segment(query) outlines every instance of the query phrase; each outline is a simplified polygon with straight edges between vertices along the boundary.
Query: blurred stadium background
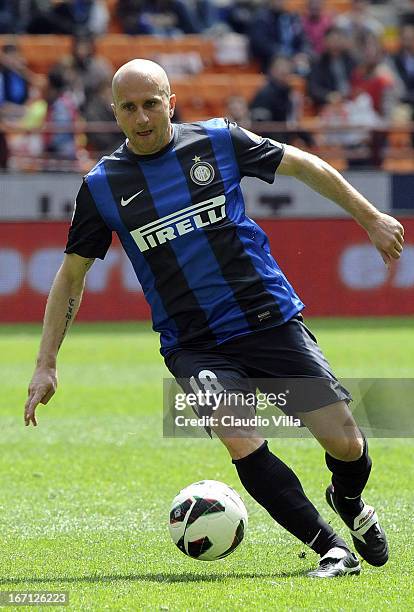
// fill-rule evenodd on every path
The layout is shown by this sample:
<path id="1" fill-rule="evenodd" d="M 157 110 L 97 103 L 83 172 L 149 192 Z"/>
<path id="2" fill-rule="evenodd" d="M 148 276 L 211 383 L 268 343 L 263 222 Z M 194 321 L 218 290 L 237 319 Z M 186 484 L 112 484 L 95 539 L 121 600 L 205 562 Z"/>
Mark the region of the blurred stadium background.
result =
<path id="1" fill-rule="evenodd" d="M 102 156 L 123 142 L 110 110 L 110 84 L 113 71 L 131 58 L 144 57 L 162 63 L 169 75 L 178 100 L 176 121 L 191 121 L 226 115 L 252 131 L 313 151 L 334 165 L 381 210 L 397 216 L 406 226 L 406 248 L 402 258 L 389 273 L 363 231 L 335 206 L 293 180 L 281 176 L 270 186 L 253 179 L 243 179 L 248 214 L 263 226 L 270 238 L 274 255 L 308 306 L 307 314 L 321 316 L 411 315 L 414 302 L 414 244 L 410 238 L 414 229 L 414 1 L 371 2 L 357 0 L 59 0 L 0 0 L 0 275 L 0 322 L 40 321 L 52 279 L 60 263 L 80 177 Z M 79 320 L 132 320 L 149 318 L 149 312 L 128 260 L 115 240 L 104 262 L 98 261 L 89 273 Z"/>

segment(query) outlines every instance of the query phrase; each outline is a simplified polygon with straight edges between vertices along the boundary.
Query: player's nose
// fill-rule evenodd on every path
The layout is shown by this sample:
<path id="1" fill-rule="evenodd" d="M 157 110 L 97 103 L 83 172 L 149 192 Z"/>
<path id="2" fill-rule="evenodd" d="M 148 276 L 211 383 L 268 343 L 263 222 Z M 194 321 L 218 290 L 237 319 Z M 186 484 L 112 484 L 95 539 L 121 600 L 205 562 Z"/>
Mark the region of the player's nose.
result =
<path id="1" fill-rule="evenodd" d="M 137 109 L 136 118 L 136 122 L 138 126 L 144 126 L 149 123 L 148 122 L 149 120 L 148 116 L 143 108 L 139 108 Z"/>

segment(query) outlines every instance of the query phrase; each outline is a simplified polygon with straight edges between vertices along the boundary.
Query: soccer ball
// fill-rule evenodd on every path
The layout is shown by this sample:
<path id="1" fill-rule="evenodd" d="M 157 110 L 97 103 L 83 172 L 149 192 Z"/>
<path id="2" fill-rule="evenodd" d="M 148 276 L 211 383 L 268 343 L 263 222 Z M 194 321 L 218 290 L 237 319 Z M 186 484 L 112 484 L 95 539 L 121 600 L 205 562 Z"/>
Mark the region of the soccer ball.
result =
<path id="1" fill-rule="evenodd" d="M 225 557 L 234 551 L 243 540 L 248 522 L 248 516 L 244 503 L 235 490 L 221 482 L 213 480 L 204 480 L 192 484 L 182 490 L 174 499 L 171 506 L 169 525 L 170 534 L 174 543 L 184 554 L 199 560 L 212 561 Z"/>

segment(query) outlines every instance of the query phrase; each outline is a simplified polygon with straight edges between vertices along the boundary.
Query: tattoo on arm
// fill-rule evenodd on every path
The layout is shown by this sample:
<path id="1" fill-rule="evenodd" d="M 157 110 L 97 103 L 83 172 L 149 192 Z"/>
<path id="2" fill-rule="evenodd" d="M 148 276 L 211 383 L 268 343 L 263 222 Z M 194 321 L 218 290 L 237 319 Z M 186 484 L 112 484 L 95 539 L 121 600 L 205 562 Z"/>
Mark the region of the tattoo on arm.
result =
<path id="1" fill-rule="evenodd" d="M 68 300 L 67 310 L 65 316 L 65 324 L 60 341 L 58 347 L 58 351 L 62 344 L 67 332 L 71 322 L 75 314 L 76 306 L 76 298 L 70 297 Z M 90 258 L 92 259 L 87 259 L 84 265 L 85 267 L 85 273 L 88 271 L 94 262 L 94 258 Z"/>
<path id="2" fill-rule="evenodd" d="M 65 316 L 66 322 L 65 320 L 65 325 L 60 342 L 59 341 L 59 346 L 58 349 L 61 346 L 71 321 L 74 315 L 75 305 L 75 298 L 69 298 L 67 311 Z"/>

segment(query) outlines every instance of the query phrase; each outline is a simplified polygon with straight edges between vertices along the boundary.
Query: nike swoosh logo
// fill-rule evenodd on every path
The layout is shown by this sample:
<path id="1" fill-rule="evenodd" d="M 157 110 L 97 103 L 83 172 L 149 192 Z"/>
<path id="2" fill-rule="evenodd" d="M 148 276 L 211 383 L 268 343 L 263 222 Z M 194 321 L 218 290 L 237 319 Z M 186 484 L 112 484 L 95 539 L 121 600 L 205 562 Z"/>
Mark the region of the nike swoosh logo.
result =
<path id="1" fill-rule="evenodd" d="M 144 191 L 144 189 L 141 190 L 129 198 L 125 200 L 122 196 L 121 200 L 121 206 L 125 206 L 127 205 L 134 199 Z"/>
<path id="2" fill-rule="evenodd" d="M 316 536 L 309 542 L 305 544 L 310 547 L 313 545 L 320 534 L 321 532 L 321 528 L 317 533 Z"/>

